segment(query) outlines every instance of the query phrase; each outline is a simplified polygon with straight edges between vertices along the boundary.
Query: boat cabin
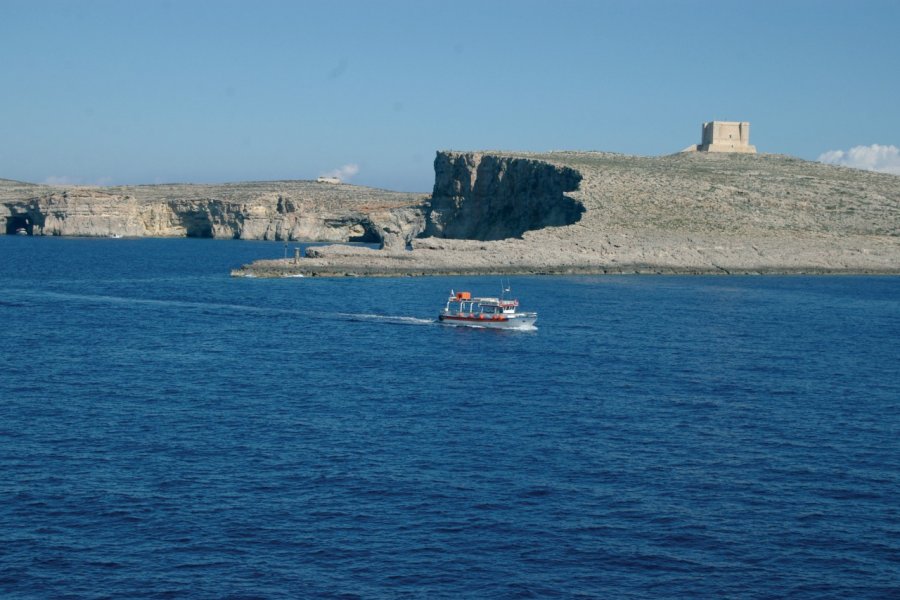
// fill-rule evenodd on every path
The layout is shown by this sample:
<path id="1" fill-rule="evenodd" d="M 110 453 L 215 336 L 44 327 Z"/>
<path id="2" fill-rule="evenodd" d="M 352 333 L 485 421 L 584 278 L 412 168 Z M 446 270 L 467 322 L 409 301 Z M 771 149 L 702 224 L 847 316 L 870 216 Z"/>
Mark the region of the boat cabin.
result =
<path id="1" fill-rule="evenodd" d="M 449 314 L 494 315 L 506 315 L 515 314 L 518 301 L 492 297 L 472 298 L 471 292 L 458 292 L 449 298 L 446 306 L 444 312 Z"/>

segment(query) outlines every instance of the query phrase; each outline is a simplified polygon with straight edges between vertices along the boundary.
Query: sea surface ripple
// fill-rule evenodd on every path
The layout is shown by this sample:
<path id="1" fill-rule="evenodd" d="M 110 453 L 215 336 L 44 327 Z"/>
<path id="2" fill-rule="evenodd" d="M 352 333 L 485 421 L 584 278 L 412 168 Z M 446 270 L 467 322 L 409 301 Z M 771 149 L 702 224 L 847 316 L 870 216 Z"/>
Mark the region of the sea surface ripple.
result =
<path id="1" fill-rule="evenodd" d="M 513 277 L 510 284 L 526 309 L 540 312 L 536 332 L 511 332 L 445 327 L 433 323 L 451 288 L 496 296 L 501 282 L 489 277 L 394 279 L 232 279 L 227 271 L 253 259 L 282 256 L 281 243 L 192 240 L 103 240 L 0 237 L 0 595 L 4 598 L 772 598 L 900 598 L 900 277 Z"/>

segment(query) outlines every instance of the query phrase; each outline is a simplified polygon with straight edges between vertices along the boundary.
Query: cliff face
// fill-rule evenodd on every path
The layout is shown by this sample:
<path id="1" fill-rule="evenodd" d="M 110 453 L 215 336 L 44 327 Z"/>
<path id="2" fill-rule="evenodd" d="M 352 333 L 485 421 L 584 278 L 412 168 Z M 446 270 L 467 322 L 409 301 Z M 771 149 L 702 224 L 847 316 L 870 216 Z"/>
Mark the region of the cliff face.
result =
<path id="1" fill-rule="evenodd" d="M 0 224 L 8 234 L 21 229 L 34 235 L 123 236 L 189 236 L 281 240 L 381 242 L 389 252 L 364 251 L 337 245 L 315 249 L 315 256 L 294 267 L 311 274 L 345 273 L 354 274 L 688 272 L 900 272 L 900 176 L 830 166 L 778 155 L 683 154 L 649 158 L 597 152 L 563 152 L 539 154 L 439 152 L 435 159 L 434 198 L 354 186 L 291 181 L 208 185 L 165 185 L 100 188 L 57 188 L 0 180 Z"/>
<path id="2" fill-rule="evenodd" d="M 423 197 L 356 186 L 320 184 L 309 182 L 270 182 L 214 186 L 182 185 L 143 186 L 108 188 L 60 188 L 0 181 L 0 224 L 8 235 L 22 229 L 32 235 L 108 237 L 201 237 L 268 240 L 351 241 L 382 243 L 386 246 L 403 246 L 424 229 Z"/>
<path id="3" fill-rule="evenodd" d="M 441 153 L 436 157 L 434 196 L 426 214 L 425 238 L 411 241 L 412 252 L 389 253 L 347 246 L 323 246 L 308 260 L 296 264 L 273 261 L 235 274 L 386 275 L 538 273 L 900 273 L 900 176 L 831 166 L 780 155 L 692 153 L 658 157 L 641 157 L 599 152 L 509 153 Z"/>
<path id="4" fill-rule="evenodd" d="M 577 190 L 583 175 L 573 169 L 537 160 L 493 154 L 475 153 L 438 152 L 434 163 L 435 181 L 431 202 L 426 217 L 425 236 L 461 239 L 496 240 L 522 236 L 526 231 L 555 226 L 571 225 L 579 220 L 585 207 L 565 194 Z"/>
<path id="5" fill-rule="evenodd" d="M 180 220 L 166 205 L 138 203 L 133 197 L 103 193 L 99 191 L 79 189 L 43 192 L 31 198 L 3 203 L 0 208 L 5 208 L 6 214 L 0 213 L 0 222 L 5 221 L 6 233 L 13 233 L 15 229 L 24 228 L 32 235 L 76 236 L 108 236 L 115 235 L 140 237 L 144 236 L 165 237 L 186 235 Z"/>

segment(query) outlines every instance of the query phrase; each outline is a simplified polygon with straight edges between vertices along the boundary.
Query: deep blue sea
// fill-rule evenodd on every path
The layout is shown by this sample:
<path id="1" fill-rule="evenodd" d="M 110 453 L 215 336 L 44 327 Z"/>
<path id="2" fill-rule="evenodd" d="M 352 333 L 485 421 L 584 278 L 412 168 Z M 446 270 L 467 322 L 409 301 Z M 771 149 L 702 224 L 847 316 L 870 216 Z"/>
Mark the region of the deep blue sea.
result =
<path id="1" fill-rule="evenodd" d="M 900 277 L 680 277 L 668 276 L 512 277 L 511 284 L 524 309 L 539 311 L 537 332 L 512 332 L 448 328 L 433 323 L 451 288 L 496 296 L 502 284 L 493 277 L 236 279 L 228 271 L 253 259 L 283 257 L 282 243 L 199 240 L 60 239 L 0 236 L 0 598 L 900 598 Z"/>

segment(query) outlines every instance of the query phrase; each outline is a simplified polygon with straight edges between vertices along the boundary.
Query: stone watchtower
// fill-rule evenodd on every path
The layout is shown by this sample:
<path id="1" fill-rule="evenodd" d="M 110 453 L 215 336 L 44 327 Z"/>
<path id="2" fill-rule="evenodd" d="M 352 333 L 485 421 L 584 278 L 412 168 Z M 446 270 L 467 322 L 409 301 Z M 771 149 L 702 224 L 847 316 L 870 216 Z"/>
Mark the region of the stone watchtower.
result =
<path id="1" fill-rule="evenodd" d="M 750 128 L 749 122 L 735 122 L 713 121 L 702 124 L 702 141 L 697 150 L 708 152 L 729 152 L 756 153 L 755 147 L 749 144 Z"/>
<path id="2" fill-rule="evenodd" d="M 714 152 L 756 153 L 756 147 L 749 144 L 750 122 L 735 122 L 713 121 L 702 124 L 702 139 L 701 144 L 687 148 L 686 151 Z"/>

